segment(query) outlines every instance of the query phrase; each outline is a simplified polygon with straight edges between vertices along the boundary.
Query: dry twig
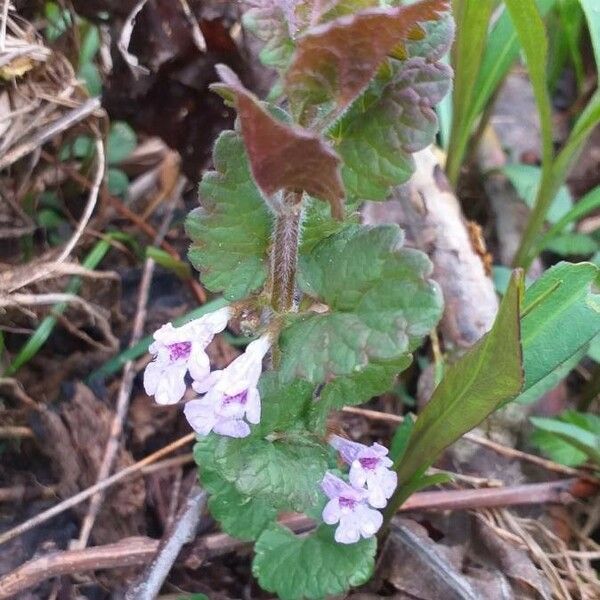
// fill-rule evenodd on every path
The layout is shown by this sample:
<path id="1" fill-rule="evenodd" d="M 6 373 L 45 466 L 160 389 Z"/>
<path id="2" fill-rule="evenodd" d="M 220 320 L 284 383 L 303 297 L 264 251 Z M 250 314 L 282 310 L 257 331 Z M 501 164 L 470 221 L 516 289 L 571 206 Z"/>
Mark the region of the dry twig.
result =
<path id="1" fill-rule="evenodd" d="M 117 399 L 115 415 L 111 425 L 110 435 L 106 445 L 104 455 L 97 476 L 97 481 L 100 482 L 108 477 L 112 468 L 119 446 L 124 421 L 128 410 L 133 383 L 136 373 L 134 366 L 134 362 L 130 360 L 125 365 Z M 149 257 L 145 262 L 139 290 L 137 307 L 131 336 L 130 347 L 134 346 L 139 342 L 143 335 L 147 312 L 147 306 L 155 265 L 155 261 Z M 83 520 L 79 538 L 74 547 L 83 549 L 87 544 L 92 529 L 100 509 L 104 496 L 103 491 L 99 491 L 92 497 L 88 511 Z M 154 242 L 159 245 L 168 231 L 172 219 L 175 200 L 169 204 L 170 211 L 165 217 Z"/>

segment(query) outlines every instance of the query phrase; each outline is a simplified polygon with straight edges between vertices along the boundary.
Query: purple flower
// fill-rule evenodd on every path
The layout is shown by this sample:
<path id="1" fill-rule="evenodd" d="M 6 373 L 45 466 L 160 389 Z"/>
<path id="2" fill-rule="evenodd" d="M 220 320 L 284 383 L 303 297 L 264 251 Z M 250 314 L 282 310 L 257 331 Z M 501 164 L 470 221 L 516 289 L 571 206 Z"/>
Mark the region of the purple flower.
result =
<path id="1" fill-rule="evenodd" d="M 154 395 L 158 404 L 174 404 L 184 396 L 186 388 L 185 376 L 188 371 L 193 379 L 205 379 L 210 371 L 209 359 L 205 350 L 215 335 L 225 328 L 232 312 L 226 307 L 207 314 L 180 327 L 175 327 L 169 322 L 154 333 L 154 341 L 149 348 L 149 352 L 154 355 L 154 360 L 148 364 L 144 373 L 144 387 L 147 395 Z"/>
<path id="2" fill-rule="evenodd" d="M 321 488 L 330 500 L 325 507 L 322 514 L 324 522 L 331 525 L 339 523 L 334 536 L 337 543 L 350 544 L 359 541 L 360 537 L 367 538 L 371 537 L 378 531 L 382 524 L 383 518 L 381 513 L 369 507 L 367 503 L 367 492 L 363 489 L 358 489 L 348 484 L 341 479 L 328 472 L 324 477 L 321 484 Z"/>
<path id="3" fill-rule="evenodd" d="M 271 345 L 270 337 L 265 335 L 249 344 L 245 352 L 223 370 L 213 372 L 203 380 L 194 382 L 193 389 L 199 393 L 204 393 L 203 397 L 189 401 L 184 408 L 185 415 L 192 428 L 200 435 L 207 435 L 212 431 L 222 435 L 239 438 L 248 436 L 251 430 L 248 423 L 255 424 L 260 423 L 261 409 L 260 397 L 257 386 L 262 370 L 262 361 Z"/>
<path id="4" fill-rule="evenodd" d="M 350 465 L 349 480 L 352 485 L 359 488 L 366 487 L 369 504 L 375 508 L 384 508 L 397 487 L 397 474 L 389 468 L 394 464 L 387 456 L 388 452 L 387 448 L 377 443 L 369 447 L 334 435 L 330 441 L 331 445 L 338 450 L 343 460 Z"/>

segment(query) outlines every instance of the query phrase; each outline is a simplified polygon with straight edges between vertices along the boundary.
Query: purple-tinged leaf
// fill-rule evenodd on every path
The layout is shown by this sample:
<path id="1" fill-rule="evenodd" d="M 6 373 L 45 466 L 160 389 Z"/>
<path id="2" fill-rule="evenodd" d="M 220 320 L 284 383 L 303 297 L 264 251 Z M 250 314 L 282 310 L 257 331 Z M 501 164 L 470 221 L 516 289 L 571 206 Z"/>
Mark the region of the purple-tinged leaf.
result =
<path id="1" fill-rule="evenodd" d="M 333 101 L 341 111 L 350 104 L 368 84 L 385 58 L 392 53 L 396 55 L 401 52 L 407 40 L 423 38 L 423 30 L 420 24 L 440 18 L 441 14 L 449 9 L 449 0 L 423 0 L 412 5 L 386 9 L 374 9 L 343 17 L 315 27 L 298 39 L 297 51 L 286 77 L 286 90 L 296 113 L 304 123 L 309 116 L 306 111 L 312 105 L 320 105 Z"/>
<path id="2" fill-rule="evenodd" d="M 342 218 L 343 212 L 344 191 L 340 173 L 340 159 L 319 135 L 300 127 L 287 125 L 273 118 L 261 105 L 255 96 L 248 91 L 233 72 L 223 65 L 218 65 L 217 69 L 223 83 L 212 86 L 219 92 L 233 95 L 240 120 L 242 134 L 250 162 L 252 173 L 257 184 L 264 194 L 269 198 L 281 190 L 292 192 L 305 192 L 312 196 L 330 203 L 333 217 Z"/>

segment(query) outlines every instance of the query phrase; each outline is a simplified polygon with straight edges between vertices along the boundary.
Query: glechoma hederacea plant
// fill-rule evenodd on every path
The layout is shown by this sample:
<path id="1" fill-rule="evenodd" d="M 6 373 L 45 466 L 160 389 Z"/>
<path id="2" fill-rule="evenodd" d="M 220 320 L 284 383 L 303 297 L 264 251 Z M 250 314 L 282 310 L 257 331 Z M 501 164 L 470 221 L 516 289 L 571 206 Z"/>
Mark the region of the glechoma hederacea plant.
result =
<path id="1" fill-rule="evenodd" d="M 377 534 L 384 522 L 383 511 L 399 483 L 386 448 L 378 444 L 368 446 L 337 436 L 327 437 L 325 425 L 330 412 L 345 405 L 362 403 L 390 388 L 394 377 L 411 363 L 412 354 L 442 316 L 442 295 L 429 276 L 433 268 L 424 253 L 403 247 L 403 232 L 395 225 L 371 227 L 359 225 L 356 209 L 363 200 L 385 200 L 393 187 L 407 181 L 414 169 L 412 154 L 432 144 L 438 127 L 433 107 L 449 90 L 452 71 L 440 61 L 452 42 L 453 26 L 448 0 L 424 0 L 407 5 L 374 0 L 342 0 L 326 2 L 262 2 L 245 15 L 245 26 L 266 42 L 260 60 L 278 70 L 280 78 L 266 103 L 256 98 L 227 66 L 216 67 L 222 82 L 212 86 L 239 114 L 235 130 L 221 133 L 214 150 L 215 171 L 205 174 L 200 186 L 201 207 L 190 214 L 186 230 L 193 241 L 190 256 L 208 290 L 223 294 L 231 305 L 175 329 L 170 323 L 157 330 L 150 351 L 155 357 L 145 372 L 144 385 L 160 404 L 173 404 L 184 398 L 188 376 L 198 397 L 184 404 L 185 417 L 199 436 L 195 451 L 202 486 L 211 494 L 208 507 L 225 532 L 246 540 L 256 540 L 253 570 L 262 587 L 284 598 L 323 598 L 367 581 L 373 571 Z M 260 315 L 254 341 L 227 368 L 212 371 L 205 348 L 231 319 L 249 310 Z M 301 538 L 276 522 L 279 512 L 301 511 L 316 519 L 317 529 Z"/>

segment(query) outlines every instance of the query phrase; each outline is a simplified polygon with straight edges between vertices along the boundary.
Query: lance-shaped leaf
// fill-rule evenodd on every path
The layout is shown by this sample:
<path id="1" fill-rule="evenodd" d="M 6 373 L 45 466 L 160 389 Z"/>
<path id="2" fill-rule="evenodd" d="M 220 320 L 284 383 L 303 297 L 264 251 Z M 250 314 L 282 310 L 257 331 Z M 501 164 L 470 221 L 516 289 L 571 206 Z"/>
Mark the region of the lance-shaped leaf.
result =
<path id="1" fill-rule="evenodd" d="M 522 326 L 525 379 L 524 392 L 529 389 L 566 363 L 589 343 L 600 331 L 600 294 L 598 290 L 600 283 L 600 268 L 590 263 L 560 263 L 550 269 L 526 291 Z"/>
<path id="2" fill-rule="evenodd" d="M 502 302 L 492 329 L 458 361 L 449 367 L 426 407 L 418 417 L 406 450 L 398 467 L 399 482 L 405 484 L 432 464 L 444 449 L 480 423 L 505 402 L 517 396 L 521 389 L 523 380 L 520 328 L 520 308 L 523 289 L 523 273 L 516 270 Z"/>
<path id="3" fill-rule="evenodd" d="M 293 61 L 286 75 L 285 87 L 296 114 L 300 116 L 300 123 L 306 120 L 305 112 L 310 106 L 334 102 L 338 110 L 343 110 L 364 90 L 385 58 L 411 38 L 422 37 L 423 31 L 419 24 L 427 21 L 439 19 L 440 13 L 449 9 L 449 0 L 423 0 L 415 4 L 393 8 L 366 10 L 356 14 L 342 17 L 311 29 L 298 39 L 297 48 Z"/>
<path id="4" fill-rule="evenodd" d="M 407 181 L 414 171 L 414 160 L 412 154 L 430 145 L 434 141 L 438 128 L 438 121 L 433 107 L 449 92 L 452 70 L 442 63 L 431 63 L 422 58 L 413 58 L 404 63 L 397 74 L 384 88 L 379 97 L 367 98 L 363 101 L 357 101 L 332 133 L 339 141 L 337 149 L 344 161 L 342 173 L 347 192 L 350 196 L 364 199 L 381 200 L 387 198 L 391 186 L 399 185 Z"/>
<path id="5" fill-rule="evenodd" d="M 225 65 L 217 65 L 217 71 L 224 83 L 211 86 L 224 95 L 233 94 L 241 125 L 242 134 L 255 181 L 268 198 L 281 190 L 292 192 L 304 192 L 321 200 L 329 202 L 334 216 L 341 219 L 343 215 L 344 191 L 340 174 L 340 159 L 330 146 L 318 134 L 299 127 L 288 125 L 276 119 L 263 108 L 255 96 L 244 87 L 237 76 Z"/>
<path id="6" fill-rule="evenodd" d="M 323 525 L 308 536 L 299 537 L 281 525 L 273 524 L 262 533 L 255 546 L 256 555 L 253 564 L 253 573 L 263 589 L 277 594 L 281 600 L 317 600 L 342 594 L 352 587 L 365 583 L 372 575 L 377 544 L 375 538 L 365 539 L 353 544 L 339 544 L 333 540 L 333 528 Z"/>
<path id="7" fill-rule="evenodd" d="M 327 381 L 336 376 L 357 373 L 373 361 L 397 360 L 415 348 L 440 319 L 442 307 L 442 299 L 437 285 L 427 278 L 432 269 L 429 259 L 420 251 L 402 248 L 403 234 L 396 225 L 366 227 L 354 225 L 322 241 L 308 257 L 301 258 L 299 277 L 301 289 L 329 308 L 323 313 L 298 316 L 282 333 L 280 343 L 282 353 L 281 372 L 284 379 L 303 378 L 315 383 Z"/>

